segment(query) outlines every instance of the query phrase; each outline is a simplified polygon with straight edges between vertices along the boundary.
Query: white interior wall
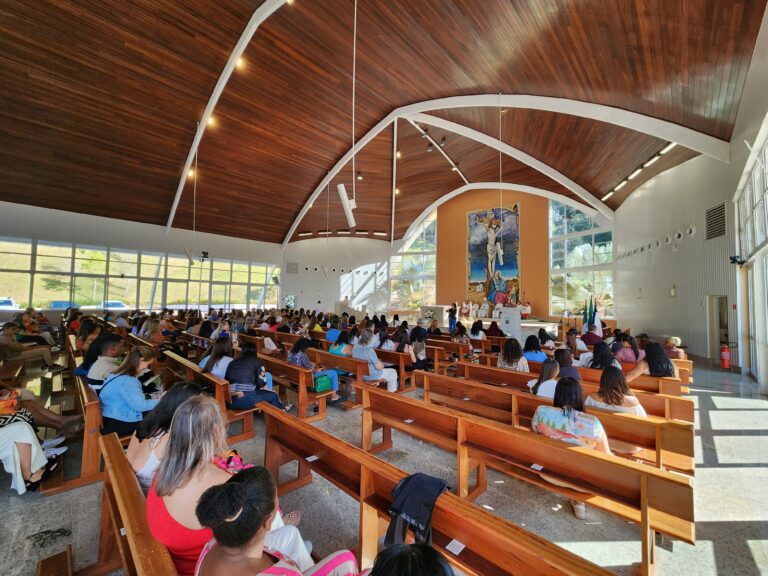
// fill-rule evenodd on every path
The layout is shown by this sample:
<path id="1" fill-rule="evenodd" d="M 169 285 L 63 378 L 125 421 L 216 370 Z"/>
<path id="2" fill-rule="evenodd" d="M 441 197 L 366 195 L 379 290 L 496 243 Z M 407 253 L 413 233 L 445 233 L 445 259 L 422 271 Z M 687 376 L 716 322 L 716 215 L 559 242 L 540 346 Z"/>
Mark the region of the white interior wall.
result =
<path id="1" fill-rule="evenodd" d="M 388 307 L 389 294 L 388 266 L 390 255 L 390 243 L 373 239 L 332 237 L 303 240 L 289 244 L 284 251 L 281 281 L 281 294 L 283 298 L 289 295 L 296 296 L 296 307 L 327 309 L 332 309 L 335 302 L 349 298 L 350 306 L 361 310 L 365 308 L 370 313 L 385 313 Z M 288 273 L 288 263 L 298 263 L 298 274 Z"/>
<path id="2" fill-rule="evenodd" d="M 753 142 L 768 108 L 765 89 L 768 84 L 768 11 L 766 11 L 753 56 L 731 142 L 731 163 L 727 164 L 701 156 L 672 169 L 649 181 L 631 195 L 616 212 L 614 238 L 615 256 L 661 239 L 662 246 L 622 260 L 615 259 L 615 294 L 619 324 L 636 332 L 679 335 L 689 347 L 691 354 L 709 356 L 707 301 L 709 295 L 728 295 L 730 340 L 740 342 L 737 361 L 741 366 L 745 358 L 745 329 L 734 306 L 738 301 L 737 268 L 728 262 L 728 257 L 737 253 L 734 226 L 734 208 L 731 202 L 749 153 L 744 141 Z M 727 208 L 727 236 L 705 241 L 704 210 L 724 200 Z M 685 231 L 690 224 L 698 229 L 695 238 L 686 237 L 674 249 L 663 244 L 666 234 L 674 235 L 677 230 Z M 675 284 L 678 296 L 670 297 L 670 290 Z"/>
<path id="3" fill-rule="evenodd" d="M 0 202 L 0 235 L 117 248 L 159 251 L 183 255 L 185 246 L 192 249 L 192 231 L 174 228 L 167 232 L 164 226 L 153 225 L 4 202 Z M 209 257 L 276 264 L 282 263 L 281 245 L 198 232 L 195 236 L 195 245 L 197 254 L 204 250 L 209 252 Z"/>

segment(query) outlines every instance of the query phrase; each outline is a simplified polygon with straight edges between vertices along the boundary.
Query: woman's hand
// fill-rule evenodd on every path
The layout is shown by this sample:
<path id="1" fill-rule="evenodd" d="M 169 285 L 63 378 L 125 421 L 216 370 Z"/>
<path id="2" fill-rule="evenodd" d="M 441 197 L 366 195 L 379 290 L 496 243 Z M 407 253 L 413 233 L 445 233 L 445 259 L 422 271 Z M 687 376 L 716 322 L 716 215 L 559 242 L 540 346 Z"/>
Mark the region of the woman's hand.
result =
<path id="1" fill-rule="evenodd" d="M 375 365 L 376 369 L 378 370 L 382 370 L 384 367 L 384 363 L 382 362 L 377 362 Z"/>

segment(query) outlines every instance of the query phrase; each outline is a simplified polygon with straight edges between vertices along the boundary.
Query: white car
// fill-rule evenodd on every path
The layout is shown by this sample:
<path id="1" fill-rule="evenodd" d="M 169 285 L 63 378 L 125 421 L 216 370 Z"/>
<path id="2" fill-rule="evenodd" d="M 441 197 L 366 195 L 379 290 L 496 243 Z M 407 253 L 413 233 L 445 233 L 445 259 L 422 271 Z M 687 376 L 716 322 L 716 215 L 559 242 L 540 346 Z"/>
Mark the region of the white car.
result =
<path id="1" fill-rule="evenodd" d="M 12 298 L 8 297 L 9 298 L 0 298 L 0 310 L 17 310 L 20 308 L 16 304 Z"/>

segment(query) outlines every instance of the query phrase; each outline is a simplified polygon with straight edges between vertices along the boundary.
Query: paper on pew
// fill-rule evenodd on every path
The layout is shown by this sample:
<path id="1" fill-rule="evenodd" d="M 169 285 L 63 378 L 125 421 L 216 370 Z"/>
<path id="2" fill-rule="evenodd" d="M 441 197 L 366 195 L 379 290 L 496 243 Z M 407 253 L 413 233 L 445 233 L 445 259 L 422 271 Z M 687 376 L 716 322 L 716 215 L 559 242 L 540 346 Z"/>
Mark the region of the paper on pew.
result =
<path id="1" fill-rule="evenodd" d="M 414 420 L 412 419 L 406 419 L 405 418 L 404 423 L 409 424 L 413 423 Z"/>
<path id="2" fill-rule="evenodd" d="M 543 468 L 543 466 L 535 463 L 531 465 L 531 468 L 537 471 L 541 471 Z"/>
<path id="3" fill-rule="evenodd" d="M 462 552 L 465 547 L 465 545 L 459 541 L 454 539 L 446 546 L 446 550 L 450 551 L 453 554 L 457 556 Z"/>
<path id="4" fill-rule="evenodd" d="M 319 459 L 320 458 L 316 455 L 312 455 L 305 458 L 307 462 L 313 462 Z"/>

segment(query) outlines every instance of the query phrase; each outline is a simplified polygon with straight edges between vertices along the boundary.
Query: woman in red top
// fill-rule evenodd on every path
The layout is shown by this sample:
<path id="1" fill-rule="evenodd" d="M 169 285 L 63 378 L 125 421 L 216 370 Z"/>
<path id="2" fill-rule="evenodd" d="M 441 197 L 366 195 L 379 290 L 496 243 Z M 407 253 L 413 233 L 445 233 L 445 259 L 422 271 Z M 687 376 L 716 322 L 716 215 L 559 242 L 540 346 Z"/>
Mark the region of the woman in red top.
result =
<path id="1" fill-rule="evenodd" d="M 197 560 L 205 545 L 213 537 L 212 530 L 202 527 L 195 514 L 195 508 L 202 494 L 210 487 L 222 484 L 230 478 L 230 473 L 214 465 L 214 457 L 227 451 L 226 424 L 215 400 L 208 396 L 202 395 L 190 398 L 181 404 L 173 418 L 165 451 L 146 499 L 147 522 L 153 537 L 168 548 L 180 576 L 193 576 Z M 269 546 L 278 550 L 294 560 L 304 569 L 312 565 L 312 561 L 296 526 L 285 526 L 279 514 L 265 540 Z"/>

